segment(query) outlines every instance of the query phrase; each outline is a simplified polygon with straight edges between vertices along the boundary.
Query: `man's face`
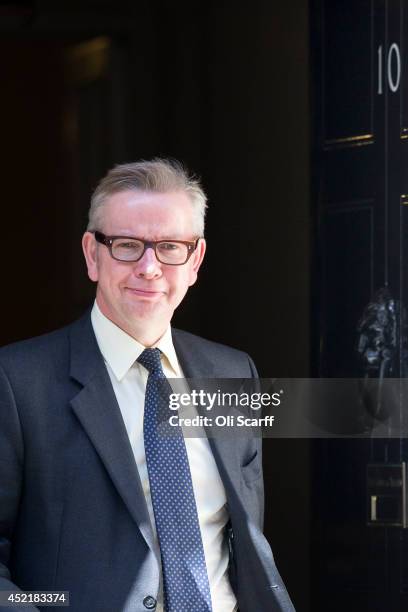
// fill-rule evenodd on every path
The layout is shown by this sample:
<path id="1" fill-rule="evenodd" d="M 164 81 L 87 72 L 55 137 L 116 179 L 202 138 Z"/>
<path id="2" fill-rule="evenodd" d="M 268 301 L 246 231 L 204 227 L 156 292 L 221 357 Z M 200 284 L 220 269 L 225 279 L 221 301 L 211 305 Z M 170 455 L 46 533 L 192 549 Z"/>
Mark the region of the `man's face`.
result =
<path id="1" fill-rule="evenodd" d="M 125 331 L 147 346 L 157 341 L 167 328 L 175 309 L 183 299 L 189 286 L 194 283 L 205 252 L 205 241 L 201 239 L 195 252 L 185 264 L 176 266 L 162 264 L 157 260 L 153 249 L 148 248 L 138 262 L 121 262 L 112 258 L 107 247 L 96 242 L 93 234 L 86 232 L 83 239 L 83 247 L 90 279 L 98 283 L 96 299 L 99 307 L 104 315 Z M 182 192 L 158 193 L 131 191 L 127 190 L 113 195 L 103 206 L 101 227 L 96 228 L 108 236 L 130 236 L 153 241 L 163 239 L 186 240 L 194 240 L 192 206 L 187 195 Z"/>

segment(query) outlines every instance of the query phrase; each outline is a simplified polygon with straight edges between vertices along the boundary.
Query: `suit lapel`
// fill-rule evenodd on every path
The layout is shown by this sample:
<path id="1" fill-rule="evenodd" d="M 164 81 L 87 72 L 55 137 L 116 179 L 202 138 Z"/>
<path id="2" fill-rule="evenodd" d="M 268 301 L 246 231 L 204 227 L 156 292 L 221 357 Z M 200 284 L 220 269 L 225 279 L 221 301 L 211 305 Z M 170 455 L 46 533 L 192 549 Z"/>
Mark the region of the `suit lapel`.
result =
<path id="1" fill-rule="evenodd" d="M 113 483 L 139 528 L 148 545 L 152 550 L 156 550 L 155 542 L 148 512 L 137 467 L 124 423 L 108 373 L 95 338 L 89 314 L 71 327 L 71 376 L 84 386 L 71 402 L 72 408 L 100 457 Z"/>
<path id="2" fill-rule="evenodd" d="M 206 351 L 198 350 L 200 346 L 195 337 L 188 334 L 179 333 L 177 329 L 173 329 L 172 334 L 173 342 L 181 368 L 186 378 L 209 379 L 218 377 L 213 364 Z M 191 341 L 193 338 L 193 344 Z"/>
<path id="3" fill-rule="evenodd" d="M 211 359 L 208 350 L 203 350 L 202 345 L 196 337 L 188 335 L 180 334 L 174 328 L 173 333 L 173 342 L 181 368 L 186 378 L 205 379 L 214 379 L 218 377 L 214 363 Z M 228 503 L 241 487 L 240 454 L 240 448 L 239 441 L 231 436 L 208 436 L 210 446 L 226 491 Z"/>

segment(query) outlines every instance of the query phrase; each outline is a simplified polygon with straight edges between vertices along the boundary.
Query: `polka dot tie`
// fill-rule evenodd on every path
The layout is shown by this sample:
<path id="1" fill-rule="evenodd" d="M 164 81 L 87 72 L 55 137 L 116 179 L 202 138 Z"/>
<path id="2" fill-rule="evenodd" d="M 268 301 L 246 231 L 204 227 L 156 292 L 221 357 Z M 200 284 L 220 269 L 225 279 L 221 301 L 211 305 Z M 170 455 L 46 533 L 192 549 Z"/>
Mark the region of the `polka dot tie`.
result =
<path id="1" fill-rule="evenodd" d="M 210 591 L 202 541 L 189 464 L 184 440 L 181 428 L 170 426 L 168 420 L 170 413 L 168 405 L 168 393 L 163 393 L 163 380 L 165 376 L 162 369 L 159 349 L 145 349 L 137 360 L 149 371 L 146 389 L 144 420 L 144 442 L 152 502 L 162 561 L 165 612 L 212 612 Z"/>

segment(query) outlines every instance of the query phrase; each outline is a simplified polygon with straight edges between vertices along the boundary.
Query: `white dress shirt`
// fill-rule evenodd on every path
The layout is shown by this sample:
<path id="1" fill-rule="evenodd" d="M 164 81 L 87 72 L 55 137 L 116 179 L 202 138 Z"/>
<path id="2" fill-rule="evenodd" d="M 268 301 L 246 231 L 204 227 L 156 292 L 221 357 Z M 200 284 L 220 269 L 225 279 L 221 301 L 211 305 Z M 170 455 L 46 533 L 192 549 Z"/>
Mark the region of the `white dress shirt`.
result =
<path id="1" fill-rule="evenodd" d="M 92 325 L 111 380 L 133 451 L 144 493 L 154 533 L 157 539 L 144 447 L 143 428 L 144 401 L 148 372 L 137 360 L 145 347 L 104 316 L 95 301 L 91 315 Z M 233 612 L 236 608 L 236 599 L 231 588 L 228 577 L 228 567 L 229 557 L 224 535 L 224 528 L 229 519 L 226 504 L 225 490 L 207 439 L 203 437 L 185 438 L 186 447 L 193 484 L 212 600 L 213 612 Z M 170 325 L 155 347 L 160 348 L 163 370 L 167 378 L 182 378 L 183 376 L 172 341 Z M 162 591 L 161 586 L 158 597 L 157 612 L 163 612 Z"/>

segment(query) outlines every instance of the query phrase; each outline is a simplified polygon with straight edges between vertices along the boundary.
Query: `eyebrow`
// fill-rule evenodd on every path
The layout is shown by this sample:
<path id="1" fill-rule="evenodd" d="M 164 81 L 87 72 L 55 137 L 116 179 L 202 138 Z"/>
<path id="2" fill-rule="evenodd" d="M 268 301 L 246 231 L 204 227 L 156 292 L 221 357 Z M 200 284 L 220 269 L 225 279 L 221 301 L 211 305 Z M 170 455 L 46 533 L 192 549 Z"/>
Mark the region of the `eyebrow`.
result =
<path id="1" fill-rule="evenodd" d="M 173 235 L 167 235 L 160 237 L 158 235 L 146 237 L 142 235 L 138 235 L 127 233 L 113 232 L 105 235 L 111 236 L 127 238 L 134 238 L 147 241 L 151 240 L 154 241 L 169 240 L 167 241 L 176 240 L 180 240 L 182 241 L 189 240 L 188 238 L 184 238 L 177 234 Z"/>

